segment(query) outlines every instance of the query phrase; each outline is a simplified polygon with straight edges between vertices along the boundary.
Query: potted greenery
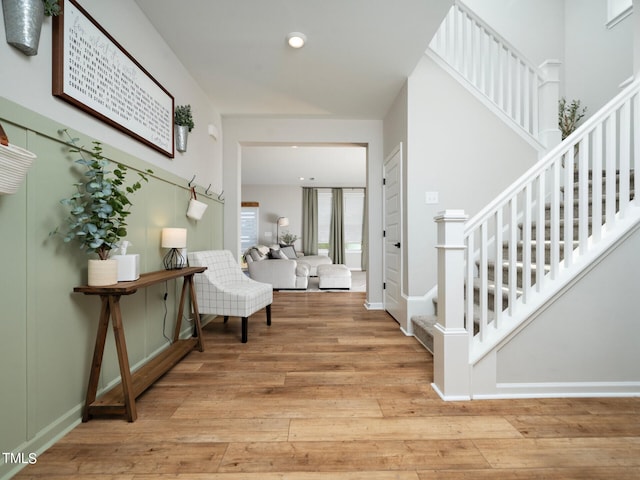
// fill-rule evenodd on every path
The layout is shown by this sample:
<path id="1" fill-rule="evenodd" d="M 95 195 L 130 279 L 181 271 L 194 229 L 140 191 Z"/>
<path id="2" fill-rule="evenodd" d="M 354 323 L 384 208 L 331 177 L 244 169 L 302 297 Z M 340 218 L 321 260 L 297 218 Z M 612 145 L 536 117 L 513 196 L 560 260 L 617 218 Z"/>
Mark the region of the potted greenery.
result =
<path id="1" fill-rule="evenodd" d="M 562 141 L 577 129 L 578 124 L 585 114 L 587 109 L 585 106 L 581 108 L 581 104 L 580 100 L 572 100 L 569 105 L 563 96 L 559 101 L 558 116 L 558 121 L 562 136 Z"/>
<path id="2" fill-rule="evenodd" d="M 84 180 L 74 184 L 78 191 L 70 197 L 62 199 L 61 203 L 69 208 L 66 232 L 63 233 L 65 242 L 79 241 L 81 249 L 97 254 L 99 260 L 89 259 L 89 285 L 94 286 L 107 285 L 117 283 L 117 261 L 108 258 L 111 251 L 121 239 L 127 235 L 126 222 L 132 203 L 127 196 L 142 188 L 141 181 L 148 182 L 147 174 L 152 174 L 151 169 L 139 173 L 140 179 L 131 185 L 125 187 L 125 181 L 128 170 L 126 166 L 118 163 L 112 171 L 108 170 L 110 162 L 102 156 L 102 144 L 94 140 L 92 149 L 89 153 L 77 145 L 77 140 L 70 137 L 70 152 L 81 154 L 74 162 L 85 167 Z"/>
<path id="3" fill-rule="evenodd" d="M 279 241 L 284 245 L 293 245 L 296 240 L 298 239 L 297 235 L 293 234 L 292 234 L 288 231 L 287 231 L 281 235 Z"/>
<path id="4" fill-rule="evenodd" d="M 187 141 L 188 133 L 194 128 L 194 124 L 190 105 L 181 105 L 175 107 L 174 118 L 174 123 L 176 142 L 176 149 L 180 152 L 185 152 L 187 149 Z"/>
<path id="5" fill-rule="evenodd" d="M 6 35 L 6 42 L 22 51 L 25 55 L 32 56 L 37 54 L 38 50 L 39 40 L 44 16 L 55 16 L 59 14 L 61 10 L 58 0 L 2 0 Z"/>

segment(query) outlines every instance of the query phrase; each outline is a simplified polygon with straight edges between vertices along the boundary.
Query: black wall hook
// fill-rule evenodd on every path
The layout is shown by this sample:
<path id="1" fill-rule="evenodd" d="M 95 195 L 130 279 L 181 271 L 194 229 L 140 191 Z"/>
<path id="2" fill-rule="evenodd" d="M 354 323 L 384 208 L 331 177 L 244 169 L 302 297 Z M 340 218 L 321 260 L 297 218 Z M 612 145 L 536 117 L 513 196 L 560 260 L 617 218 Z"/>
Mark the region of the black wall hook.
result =
<path id="1" fill-rule="evenodd" d="M 211 183 L 206 190 L 205 193 L 207 195 L 209 195 L 209 191 L 212 185 Z"/>
<path id="2" fill-rule="evenodd" d="M 196 177 L 196 175 L 194 175 L 192 179 L 190 179 L 192 180 L 188 182 L 188 186 L 191 187 Z"/>

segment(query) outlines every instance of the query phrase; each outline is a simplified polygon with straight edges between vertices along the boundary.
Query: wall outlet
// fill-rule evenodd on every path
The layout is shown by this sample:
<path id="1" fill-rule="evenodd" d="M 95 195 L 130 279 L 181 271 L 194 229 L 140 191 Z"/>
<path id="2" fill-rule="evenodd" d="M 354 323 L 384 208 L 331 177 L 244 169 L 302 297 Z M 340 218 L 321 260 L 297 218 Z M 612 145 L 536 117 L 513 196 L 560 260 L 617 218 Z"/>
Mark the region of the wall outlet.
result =
<path id="1" fill-rule="evenodd" d="M 425 192 L 425 204 L 438 204 L 439 202 L 439 196 L 438 192 Z"/>

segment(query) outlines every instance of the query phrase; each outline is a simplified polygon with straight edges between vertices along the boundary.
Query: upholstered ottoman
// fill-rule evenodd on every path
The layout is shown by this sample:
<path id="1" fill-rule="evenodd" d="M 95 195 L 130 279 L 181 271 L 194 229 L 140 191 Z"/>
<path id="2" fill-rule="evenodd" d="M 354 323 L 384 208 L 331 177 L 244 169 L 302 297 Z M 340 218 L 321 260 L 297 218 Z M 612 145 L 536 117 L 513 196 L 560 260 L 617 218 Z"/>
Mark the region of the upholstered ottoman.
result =
<path id="1" fill-rule="evenodd" d="M 317 273 L 319 280 L 319 289 L 351 289 L 351 272 L 345 265 L 339 264 L 322 264 L 317 266 Z"/>

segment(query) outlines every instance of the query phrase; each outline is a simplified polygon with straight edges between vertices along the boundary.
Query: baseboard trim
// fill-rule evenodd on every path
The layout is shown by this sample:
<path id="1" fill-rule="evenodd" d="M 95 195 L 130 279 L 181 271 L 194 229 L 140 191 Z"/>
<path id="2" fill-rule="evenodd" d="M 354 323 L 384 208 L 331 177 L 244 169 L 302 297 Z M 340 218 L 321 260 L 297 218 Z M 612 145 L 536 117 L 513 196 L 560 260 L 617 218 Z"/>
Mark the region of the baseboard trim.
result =
<path id="1" fill-rule="evenodd" d="M 575 398 L 598 397 L 640 397 L 640 382 L 633 382 L 555 382 L 533 383 L 500 383 L 496 385 L 496 392 L 491 394 L 472 394 L 473 400 L 508 399 L 545 398 Z"/>
<path id="2" fill-rule="evenodd" d="M 431 383 L 431 386 L 434 391 L 439 395 L 442 400 L 447 401 L 467 401 L 472 400 L 470 396 L 463 395 L 453 396 L 446 396 L 438 387 L 435 383 Z"/>
<path id="3" fill-rule="evenodd" d="M 365 301 L 364 306 L 367 310 L 384 310 L 384 306 L 383 303 L 379 302 L 366 302 Z"/>

